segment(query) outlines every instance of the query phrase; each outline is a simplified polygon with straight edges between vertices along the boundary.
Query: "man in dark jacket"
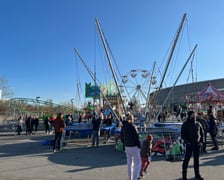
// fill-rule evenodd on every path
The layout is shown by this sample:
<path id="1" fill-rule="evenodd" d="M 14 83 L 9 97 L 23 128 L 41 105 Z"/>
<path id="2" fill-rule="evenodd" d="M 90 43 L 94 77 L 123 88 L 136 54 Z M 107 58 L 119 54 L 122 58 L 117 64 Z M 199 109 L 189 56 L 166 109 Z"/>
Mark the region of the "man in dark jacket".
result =
<path id="1" fill-rule="evenodd" d="M 125 147 L 125 151 L 127 159 L 128 172 L 129 180 L 137 180 L 140 170 L 141 166 L 141 162 L 140 151 L 141 145 L 137 131 L 135 125 L 133 124 L 134 122 L 134 116 L 130 115 L 128 115 L 127 120 L 122 122 L 123 124 L 122 128 L 121 129 L 121 140 Z"/>
<path id="2" fill-rule="evenodd" d="M 200 147 L 204 141 L 204 134 L 203 129 L 200 123 L 196 121 L 195 111 L 189 111 L 188 114 L 187 121 L 184 122 L 181 128 L 181 136 L 184 141 L 184 143 L 186 148 L 184 160 L 182 166 L 182 172 L 183 180 L 187 180 L 187 170 L 189 161 L 193 152 L 194 158 L 194 165 L 195 179 L 199 180 L 203 180 L 199 172 L 199 161 Z"/>
<path id="3" fill-rule="evenodd" d="M 92 137 L 92 147 L 94 147 L 95 143 L 97 148 L 99 145 L 99 137 L 100 129 L 101 121 L 102 121 L 99 115 L 99 117 L 96 117 L 96 115 L 94 111 L 92 118 L 92 124 L 93 128 Z"/>

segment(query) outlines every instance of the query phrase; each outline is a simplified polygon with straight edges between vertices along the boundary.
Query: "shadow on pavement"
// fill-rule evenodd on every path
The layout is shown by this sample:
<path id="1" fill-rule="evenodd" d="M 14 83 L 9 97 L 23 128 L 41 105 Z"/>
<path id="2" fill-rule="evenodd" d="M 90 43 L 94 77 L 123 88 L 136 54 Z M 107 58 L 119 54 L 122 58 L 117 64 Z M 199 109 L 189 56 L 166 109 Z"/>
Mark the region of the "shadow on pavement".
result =
<path id="1" fill-rule="evenodd" d="M 114 144 L 109 144 L 103 145 L 97 148 L 87 147 L 81 147 L 73 145 L 69 145 L 62 150 L 64 151 L 53 153 L 51 145 L 42 145 L 42 142 L 47 139 L 53 139 L 53 135 L 47 135 L 39 134 L 31 136 L 21 135 L 23 136 L 13 136 L 15 135 L 1 136 L 0 139 L 0 159 L 5 158 L 3 159 L 17 156 L 19 160 L 19 158 L 23 156 L 40 156 L 44 157 L 51 162 L 58 165 L 70 166 L 74 166 L 74 169 L 66 171 L 64 172 L 78 172 L 92 169 L 97 168 L 102 169 L 106 167 L 110 167 L 124 165 L 126 164 L 126 157 L 124 152 L 120 152 L 116 150 Z M 223 165 L 223 157 L 224 149 L 221 149 L 217 151 L 210 151 L 206 154 L 200 157 L 200 166 L 219 166 Z M 151 161 L 166 161 L 165 156 L 153 156 Z"/>
<path id="2" fill-rule="evenodd" d="M 203 157 L 199 158 L 205 162 L 201 163 L 201 166 L 219 166 L 223 165 L 223 157 L 224 149 L 219 149 L 221 150 L 211 151 L 206 155 L 202 156 Z"/>
<path id="3" fill-rule="evenodd" d="M 97 148 L 87 147 L 78 147 L 73 145 L 69 145 L 69 148 L 66 147 L 60 152 L 53 153 L 52 149 L 52 145 L 43 145 L 42 142 L 47 139 L 53 139 L 54 136 L 50 135 L 40 135 L 24 136 L 26 135 L 16 136 L 11 134 L 7 136 L 0 136 L 0 159 L 5 158 L 3 159 L 10 158 L 19 159 L 25 156 L 27 157 L 38 156 L 46 157 L 50 162 L 60 165 L 69 166 L 74 166 L 75 168 L 74 170 L 66 171 L 69 172 L 84 171 L 84 170 L 96 168 L 103 168 L 107 167 L 118 166 L 126 164 L 126 157 L 124 153 L 116 151 L 114 145 L 107 144 L 103 145 Z"/>

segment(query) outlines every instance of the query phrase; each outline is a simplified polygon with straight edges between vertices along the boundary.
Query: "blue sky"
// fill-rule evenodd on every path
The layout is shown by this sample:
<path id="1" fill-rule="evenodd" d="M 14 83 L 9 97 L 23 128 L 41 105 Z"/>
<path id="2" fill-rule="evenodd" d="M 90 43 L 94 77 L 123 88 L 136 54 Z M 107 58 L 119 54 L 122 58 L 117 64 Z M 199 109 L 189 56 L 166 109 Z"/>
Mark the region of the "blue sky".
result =
<path id="1" fill-rule="evenodd" d="M 166 86 L 172 85 L 194 46 L 198 44 L 193 64 L 194 76 L 199 81 L 214 79 L 223 78 L 224 36 L 223 37 L 224 27 L 224 1 L 220 0 L 211 1 L 207 0 L 127 0 L 24 0 L 0 0 L 0 75 L 7 79 L 8 85 L 14 92 L 14 97 L 34 98 L 40 96 L 42 100 L 52 99 L 56 103 L 68 102 L 73 98 L 77 100 L 77 82 L 80 81 L 82 86 L 81 90 L 84 94 L 84 83 L 93 81 L 75 54 L 73 48 L 76 48 L 86 63 L 93 70 L 95 64 L 98 79 L 102 83 L 112 78 L 109 67 L 106 61 L 106 57 L 96 27 L 95 18 L 99 19 L 103 31 L 112 51 L 121 74 L 126 74 L 132 69 L 152 69 L 153 61 L 155 61 L 162 72 L 167 59 L 167 53 L 175 36 L 184 13 L 187 12 L 187 18 L 175 55 L 167 73 Z M 192 81 L 187 78 L 189 73 L 189 67 L 186 67 L 185 71 L 177 84 L 181 84 Z"/>

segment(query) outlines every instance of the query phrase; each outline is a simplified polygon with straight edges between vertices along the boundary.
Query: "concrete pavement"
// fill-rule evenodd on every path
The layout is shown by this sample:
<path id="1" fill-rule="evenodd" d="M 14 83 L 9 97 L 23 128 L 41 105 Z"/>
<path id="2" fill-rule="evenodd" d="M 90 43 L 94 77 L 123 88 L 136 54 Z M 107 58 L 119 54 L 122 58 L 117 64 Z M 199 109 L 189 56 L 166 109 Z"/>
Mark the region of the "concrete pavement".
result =
<path id="1" fill-rule="evenodd" d="M 22 135 L 20 136 L 15 136 L 13 132 L 0 132 L 0 179 L 3 180 L 69 180 L 75 179 L 76 180 L 104 180 L 108 179 L 119 180 L 128 180 L 127 175 L 126 158 L 124 153 L 115 150 L 114 141 L 106 144 L 101 143 L 101 146 L 97 148 L 92 148 L 91 145 L 90 140 L 86 139 L 77 139 L 73 140 L 66 146 L 64 148 L 62 152 L 53 153 L 51 145 L 42 145 L 42 142 L 47 139 L 53 139 L 53 135 L 47 135 L 42 131 L 35 135 L 29 136 Z M 157 180 L 177 180 L 181 178 L 181 169 L 182 161 L 167 161 L 164 156 L 152 156 L 152 163 L 150 167 L 149 174 L 144 177 L 144 179 Z M 202 155 L 200 159 L 200 167 L 201 173 L 205 180 L 223 180 L 224 176 L 224 149 L 221 145 L 219 151 L 208 151 L 208 154 Z M 193 164 L 193 159 L 191 159 L 188 172 L 189 179 L 194 179 Z"/>

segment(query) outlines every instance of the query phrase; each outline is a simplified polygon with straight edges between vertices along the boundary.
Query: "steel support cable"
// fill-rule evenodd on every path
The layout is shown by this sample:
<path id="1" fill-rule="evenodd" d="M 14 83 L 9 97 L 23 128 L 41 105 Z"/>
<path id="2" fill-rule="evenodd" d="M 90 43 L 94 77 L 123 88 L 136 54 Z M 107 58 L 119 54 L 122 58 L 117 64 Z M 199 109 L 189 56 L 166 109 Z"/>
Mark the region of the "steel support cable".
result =
<path id="1" fill-rule="evenodd" d="M 108 72 L 109 72 L 107 68 L 105 67 L 107 67 L 106 64 L 105 60 L 106 62 L 105 58 L 107 58 L 102 54 L 104 53 L 100 53 L 103 51 L 100 45 L 99 40 L 100 42 L 100 37 L 98 33 L 97 32 L 97 26 L 96 28 L 96 32 L 95 32 L 97 39 L 96 37 L 97 41 L 98 47 L 100 54 L 99 52 L 100 56 L 99 54 L 100 57 L 98 58 L 103 60 L 101 61 L 102 63 L 102 69 L 104 76 L 106 84 L 111 78 L 108 76 Z M 107 87 L 107 84 L 106 85 Z"/>
<path id="2" fill-rule="evenodd" d="M 142 95 L 147 102 L 147 97 L 146 96 L 142 90 L 141 88 L 139 91 Z"/>
<path id="3" fill-rule="evenodd" d="M 105 41 L 106 43 L 111 56 L 114 64 L 115 64 L 115 66 L 120 78 L 122 78 L 122 76 L 117 64 L 114 56 L 111 49 L 109 44 L 106 38 L 105 37 Z M 125 82 L 124 84 L 122 80 L 121 79 L 121 83 L 124 87 L 126 92 L 127 92 L 127 87 L 126 89 Z M 130 99 L 130 97 L 128 93 L 125 94 L 127 94 L 129 99 Z M 116 70 L 115 72 L 116 77 L 117 75 Z"/>
<path id="4" fill-rule="evenodd" d="M 174 53 L 175 49 L 177 43 L 183 27 L 184 25 L 184 24 L 187 14 L 185 13 L 182 18 L 181 22 L 177 31 L 176 34 L 171 50 L 169 55 L 168 60 L 166 63 L 165 69 L 162 75 L 161 81 L 159 86 L 158 91 L 156 94 L 157 97 L 163 85 L 164 80 L 166 76 L 167 71 Z"/>
<path id="5" fill-rule="evenodd" d="M 116 85 L 116 87 L 118 91 L 118 95 L 119 95 L 123 110 L 124 114 L 126 114 L 126 108 L 125 108 L 123 99 L 119 88 L 117 80 L 117 76 L 116 75 L 110 59 L 110 56 L 108 52 L 108 48 L 106 44 L 102 29 L 101 28 L 100 24 L 98 20 L 99 19 L 96 19 L 96 23 L 98 28 L 98 30 L 100 34 L 101 38 L 105 51 L 108 61 L 113 77 Z"/>
<path id="6" fill-rule="evenodd" d="M 172 92 L 176 85 L 184 70 L 190 60 L 194 54 L 196 47 L 197 49 L 197 43 L 189 56 L 187 60 L 183 66 L 177 78 L 172 87 L 169 91 L 167 96 L 166 97 L 166 98 L 163 103 L 162 107 L 164 107 L 167 102 L 167 101 L 169 98 Z"/>
<path id="7" fill-rule="evenodd" d="M 166 64 L 166 65 L 163 75 L 159 88 L 159 92 L 162 87 L 163 83 L 163 82 L 165 78 L 167 71 L 173 55 L 177 42 L 179 38 L 179 36 L 182 30 L 186 17 L 186 12 L 183 17 L 180 25 L 176 34 L 176 36 L 172 47 L 171 50 L 168 60 Z"/>
<path id="8" fill-rule="evenodd" d="M 187 35 L 188 39 L 187 37 L 188 41 L 189 53 L 191 51 L 191 47 L 190 36 L 189 32 L 188 19 L 186 17 L 186 25 L 187 31 Z"/>
<path id="9" fill-rule="evenodd" d="M 175 74 L 172 72 L 175 72 L 176 67 L 180 65 L 176 62 L 179 62 L 177 61 L 180 51 L 183 40 L 183 35 L 185 34 L 181 33 L 180 32 L 179 39 L 176 46 L 177 46 L 175 53 L 173 55 L 173 61 L 171 61 L 172 66 L 173 70 L 173 71 L 168 72 L 170 73 L 170 82 L 172 82 Z M 185 27 L 186 26 L 183 26 L 182 31 L 183 32 Z M 168 84 L 170 84 L 169 82 Z M 186 23 L 186 20 L 185 21 Z"/>
<path id="10" fill-rule="evenodd" d="M 80 90 L 79 83 L 80 79 L 79 74 L 79 70 L 78 61 L 76 61 L 76 82 L 77 94 L 78 98 L 77 98 L 79 102 L 81 99 Z"/>
<path id="11" fill-rule="evenodd" d="M 76 53 L 86 69 L 89 74 L 94 81 L 94 74 L 87 65 L 79 53 L 77 49 L 74 48 L 75 53 Z M 120 120 L 117 114 L 114 112 L 112 107 L 110 103 L 104 94 L 102 92 L 103 97 L 106 101 L 112 111 L 118 120 L 120 121 Z M 96 77 L 95 81 L 96 79 L 96 84 L 98 87 L 100 83 L 98 79 Z"/>

